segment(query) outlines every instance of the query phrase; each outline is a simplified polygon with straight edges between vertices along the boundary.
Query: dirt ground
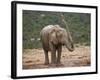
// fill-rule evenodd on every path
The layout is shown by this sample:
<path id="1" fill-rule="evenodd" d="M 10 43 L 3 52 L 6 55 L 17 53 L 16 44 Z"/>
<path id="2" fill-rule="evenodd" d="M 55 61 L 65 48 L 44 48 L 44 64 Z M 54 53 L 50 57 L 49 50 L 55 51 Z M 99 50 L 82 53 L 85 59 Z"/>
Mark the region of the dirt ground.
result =
<path id="1" fill-rule="evenodd" d="M 58 66 L 61 67 L 75 67 L 86 66 L 90 66 L 91 64 L 91 57 L 90 59 L 91 56 L 90 47 L 86 46 L 79 46 L 81 47 L 76 47 L 74 51 L 73 52 L 69 52 L 66 48 L 63 48 L 62 52 L 61 61 L 63 65 L 64 66 Z M 43 49 L 24 49 L 23 54 L 22 61 L 23 59 L 22 63 L 23 69 L 34 69 L 47 68 L 51 68 L 51 66 L 49 65 L 44 65 L 44 54 Z M 50 55 L 50 51 L 49 54 L 49 60 L 51 56 Z"/>

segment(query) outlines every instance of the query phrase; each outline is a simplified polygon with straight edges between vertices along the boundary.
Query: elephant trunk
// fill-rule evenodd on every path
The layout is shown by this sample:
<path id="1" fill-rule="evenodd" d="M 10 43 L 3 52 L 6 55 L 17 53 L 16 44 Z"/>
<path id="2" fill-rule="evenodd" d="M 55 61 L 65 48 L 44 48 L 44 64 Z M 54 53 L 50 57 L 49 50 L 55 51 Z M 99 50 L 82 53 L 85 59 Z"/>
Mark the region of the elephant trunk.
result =
<path id="1" fill-rule="evenodd" d="M 69 39 L 66 43 L 67 44 L 65 44 L 69 51 L 73 51 L 74 49 L 73 41 L 68 27 L 67 23 L 64 18 L 64 15 L 62 13 L 61 16 L 62 20 L 65 25 L 68 36 L 68 40 Z"/>
<path id="2" fill-rule="evenodd" d="M 68 39 L 65 44 L 66 48 L 70 51 L 72 51 L 70 52 L 74 51 L 74 45 L 71 37 L 72 36 L 68 37 Z"/>
<path id="3" fill-rule="evenodd" d="M 73 52 L 71 51 L 74 51 L 74 46 L 72 45 L 69 47 L 67 44 L 66 47 L 69 51 Z"/>

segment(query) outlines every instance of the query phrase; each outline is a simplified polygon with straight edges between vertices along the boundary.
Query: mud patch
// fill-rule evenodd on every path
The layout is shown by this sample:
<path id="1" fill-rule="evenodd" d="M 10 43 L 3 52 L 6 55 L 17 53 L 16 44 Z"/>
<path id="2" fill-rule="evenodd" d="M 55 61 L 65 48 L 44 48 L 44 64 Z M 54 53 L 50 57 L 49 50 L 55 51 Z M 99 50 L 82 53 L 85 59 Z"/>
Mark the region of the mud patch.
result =
<path id="1" fill-rule="evenodd" d="M 50 68 L 55 67 L 53 68 L 58 67 L 75 67 L 86 66 L 90 66 L 91 64 L 91 60 L 90 56 L 91 58 L 90 47 L 85 46 L 81 46 L 76 48 L 75 49 L 73 52 L 69 52 L 66 48 L 63 48 L 62 52 L 61 61 L 63 65 L 64 66 L 51 66 L 50 64 L 48 65 L 44 65 L 44 53 L 42 49 L 25 49 L 23 50 L 23 54 L 22 61 L 23 59 L 22 63 L 23 69 L 37 69 L 46 68 Z M 51 56 L 50 55 L 50 51 L 49 54 L 49 60 Z"/>

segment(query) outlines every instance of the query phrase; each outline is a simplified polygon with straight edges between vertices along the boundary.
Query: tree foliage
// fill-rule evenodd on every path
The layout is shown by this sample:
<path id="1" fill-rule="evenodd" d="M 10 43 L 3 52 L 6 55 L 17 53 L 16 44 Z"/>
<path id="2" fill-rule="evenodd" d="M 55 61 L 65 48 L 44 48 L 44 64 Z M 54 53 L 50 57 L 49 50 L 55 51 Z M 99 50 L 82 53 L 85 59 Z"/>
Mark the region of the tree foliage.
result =
<path id="1" fill-rule="evenodd" d="M 63 22 L 61 18 L 61 13 L 62 12 L 55 12 L 39 11 L 23 10 L 23 48 L 39 48 L 41 47 L 41 43 L 40 40 L 36 40 L 39 38 L 40 38 L 40 32 L 42 28 L 48 25 L 55 24 L 57 24 L 64 28 L 66 28 L 64 23 Z M 90 30 L 91 30 L 90 28 L 91 24 L 90 26 L 90 21 L 91 19 L 90 14 L 86 13 L 75 13 L 67 12 L 63 12 L 62 14 L 63 14 L 68 26 L 72 36 L 73 40 L 75 44 L 81 44 L 90 45 L 90 32 L 91 34 Z M 34 40 L 30 40 L 33 38 L 34 38 Z"/>

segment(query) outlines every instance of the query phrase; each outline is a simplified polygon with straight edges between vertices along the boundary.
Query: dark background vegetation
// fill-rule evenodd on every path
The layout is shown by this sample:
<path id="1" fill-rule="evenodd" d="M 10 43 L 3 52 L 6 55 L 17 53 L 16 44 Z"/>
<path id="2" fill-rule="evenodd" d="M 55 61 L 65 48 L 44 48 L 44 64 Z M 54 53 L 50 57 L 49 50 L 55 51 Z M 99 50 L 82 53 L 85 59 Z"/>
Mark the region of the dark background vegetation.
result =
<path id="1" fill-rule="evenodd" d="M 48 25 L 55 24 L 59 24 L 61 27 L 66 28 L 64 23 L 62 21 L 61 17 L 61 13 L 59 12 L 51 12 L 41 11 L 37 11 L 23 10 L 23 32 L 22 30 L 23 34 L 23 48 L 26 49 L 36 48 L 40 48 L 42 47 L 41 45 L 41 41 L 36 39 L 40 38 L 40 32 L 42 28 Z M 64 17 L 66 21 L 72 36 L 73 40 L 75 44 L 84 45 L 90 45 L 90 32 L 91 34 L 90 30 L 91 30 L 90 28 L 91 24 L 90 26 L 91 15 L 87 13 L 75 13 L 63 12 Z M 34 37 L 34 41 L 33 39 Z"/>

